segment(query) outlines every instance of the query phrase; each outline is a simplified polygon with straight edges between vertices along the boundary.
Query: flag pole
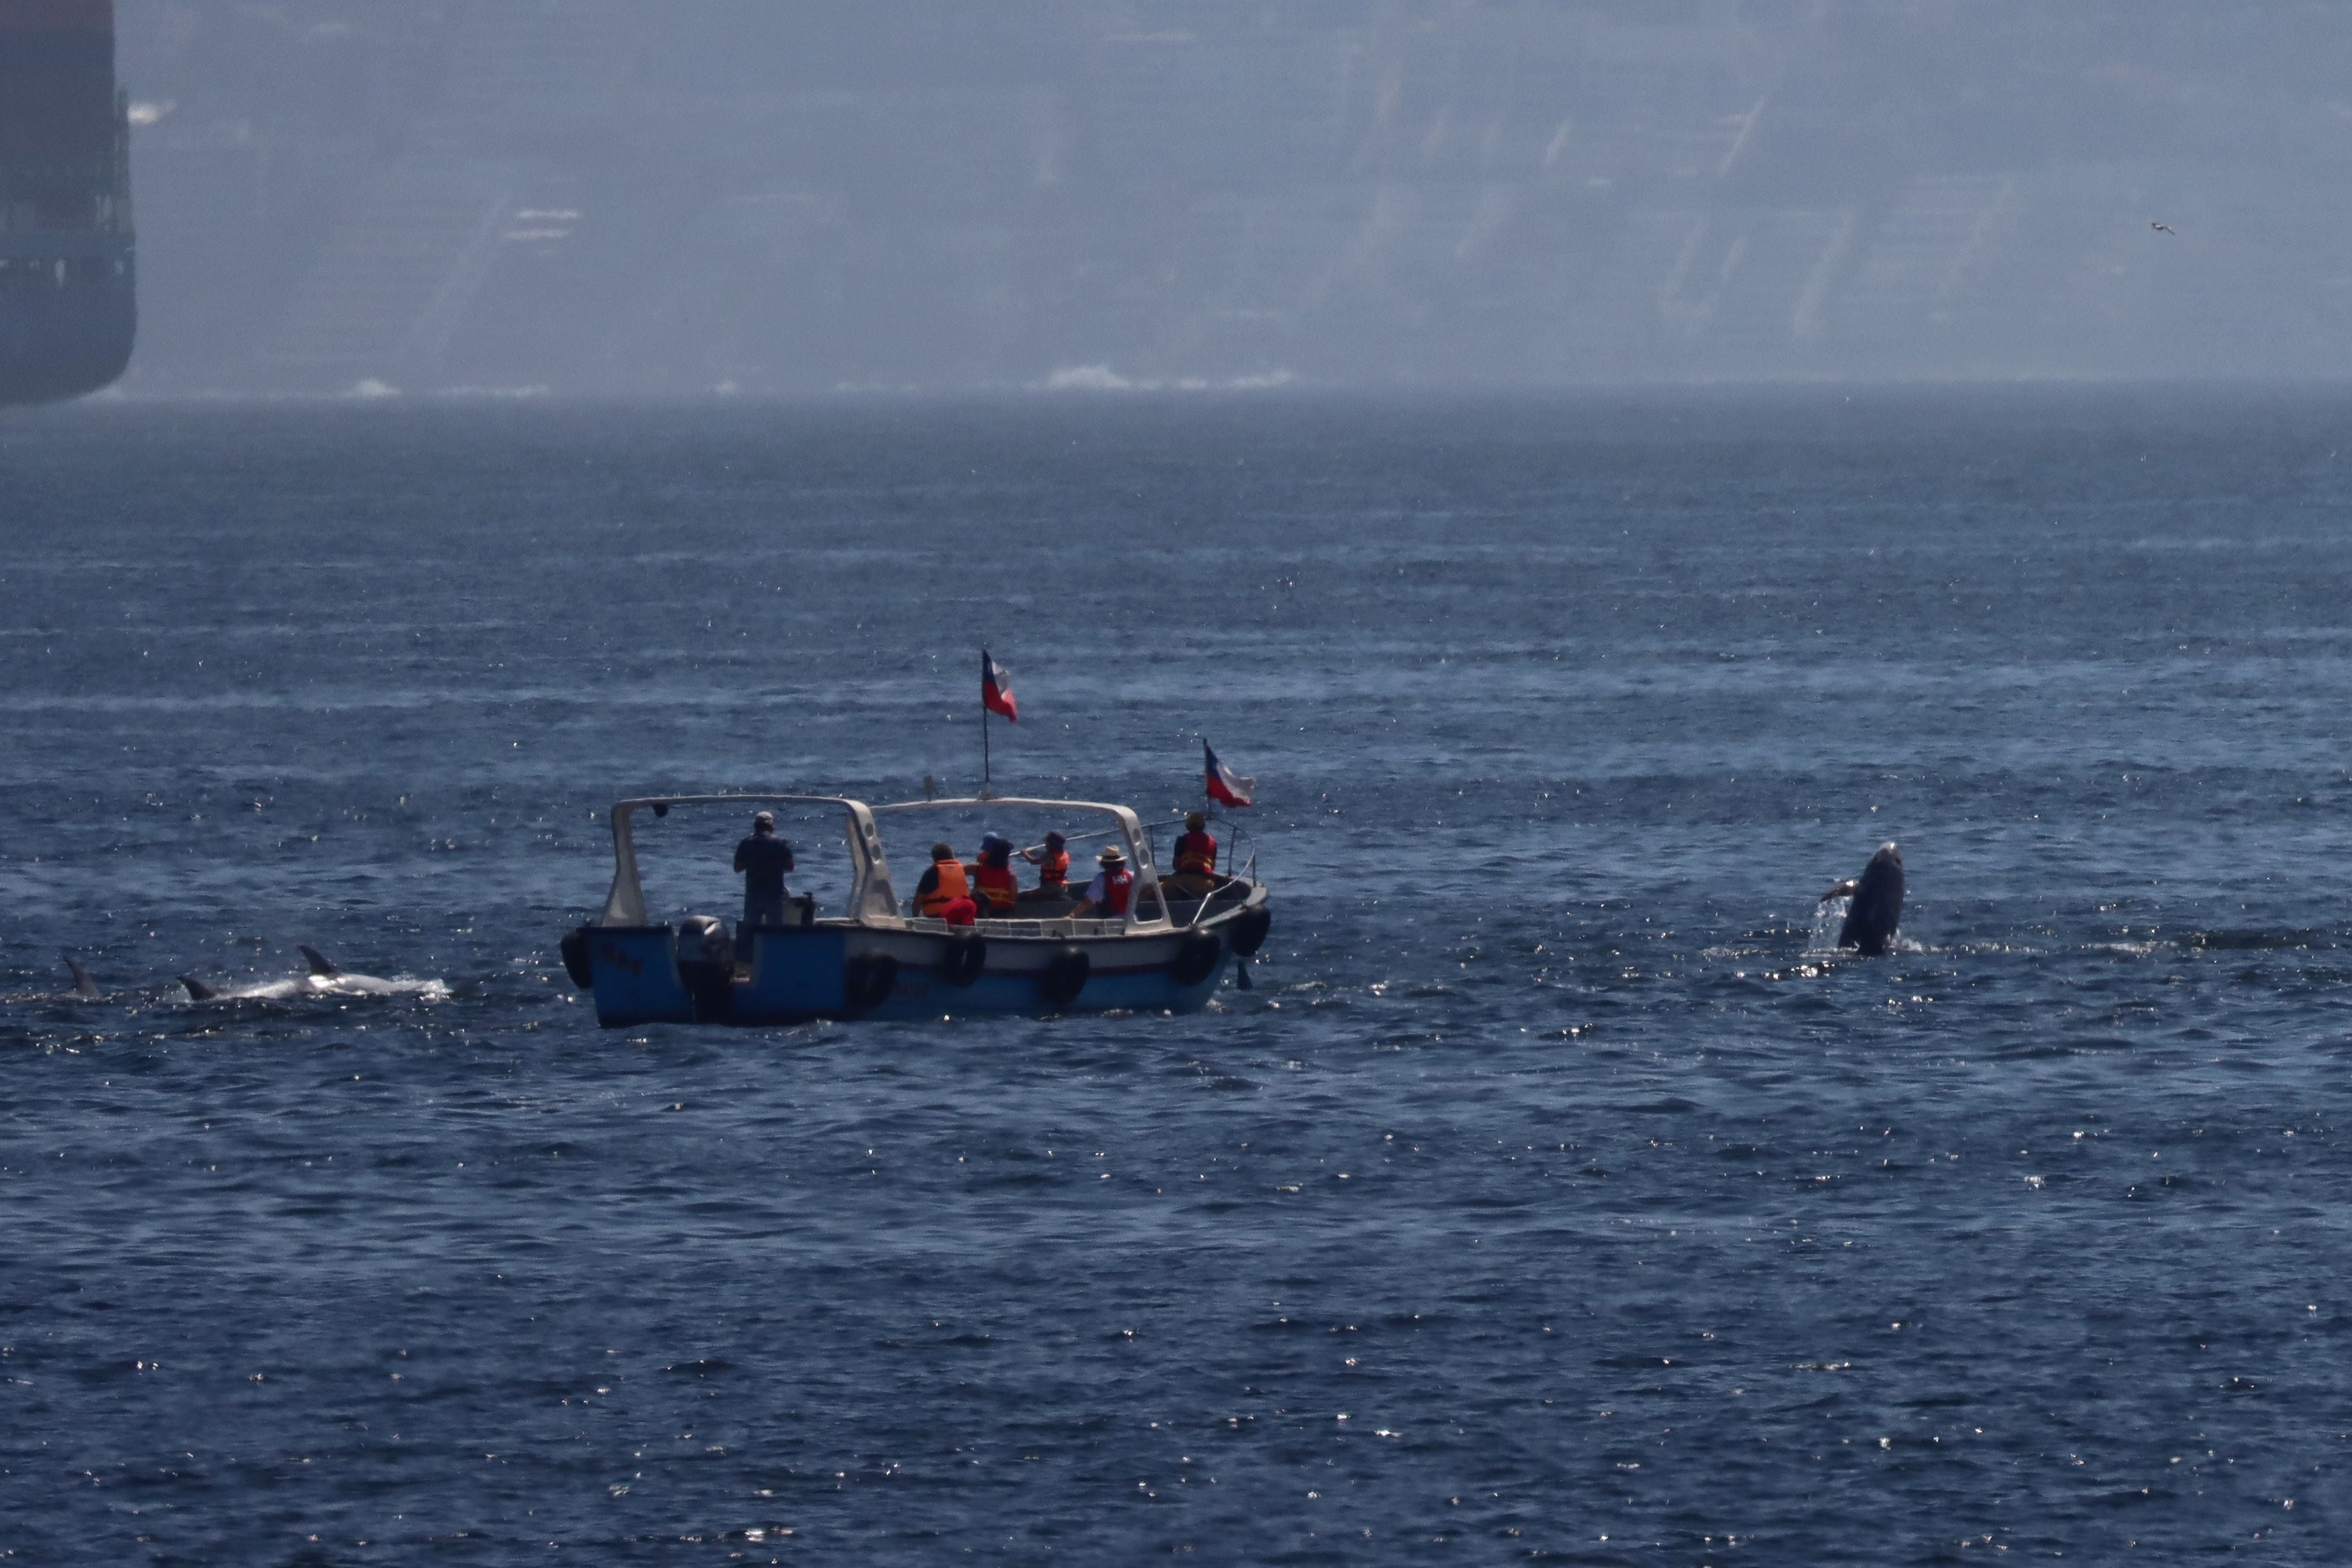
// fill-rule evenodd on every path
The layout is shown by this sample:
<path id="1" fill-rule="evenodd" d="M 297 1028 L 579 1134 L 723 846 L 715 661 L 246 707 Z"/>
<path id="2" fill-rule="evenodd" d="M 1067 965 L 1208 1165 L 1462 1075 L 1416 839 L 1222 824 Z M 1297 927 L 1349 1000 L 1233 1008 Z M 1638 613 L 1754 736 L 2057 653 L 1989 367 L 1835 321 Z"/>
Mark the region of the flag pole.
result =
<path id="1" fill-rule="evenodd" d="M 983 799 L 988 797 L 992 781 L 989 747 L 989 711 L 984 701 L 982 707 L 983 765 L 983 785 L 981 793 Z"/>
<path id="2" fill-rule="evenodd" d="M 1208 777 L 1207 760 L 1210 753 L 1208 743 L 1203 736 L 1203 763 L 1202 781 L 1203 816 L 1209 815 L 1213 808 L 1214 801 L 1208 789 Z M 1213 858 L 1211 869 L 1213 875 L 1217 870 Z"/>

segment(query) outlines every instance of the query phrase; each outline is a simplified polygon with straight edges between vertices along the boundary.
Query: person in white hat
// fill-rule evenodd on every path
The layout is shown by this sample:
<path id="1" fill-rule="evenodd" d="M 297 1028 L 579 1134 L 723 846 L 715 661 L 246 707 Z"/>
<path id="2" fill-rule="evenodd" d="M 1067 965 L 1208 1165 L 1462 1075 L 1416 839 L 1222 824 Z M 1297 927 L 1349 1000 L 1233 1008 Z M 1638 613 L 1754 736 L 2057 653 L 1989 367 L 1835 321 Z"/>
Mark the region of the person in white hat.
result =
<path id="1" fill-rule="evenodd" d="M 1094 917 L 1124 918 L 1128 911 L 1132 888 L 1133 877 L 1122 851 L 1115 845 L 1105 848 L 1097 858 L 1100 868 L 1087 889 L 1084 900 L 1072 913 L 1078 918 Z"/>

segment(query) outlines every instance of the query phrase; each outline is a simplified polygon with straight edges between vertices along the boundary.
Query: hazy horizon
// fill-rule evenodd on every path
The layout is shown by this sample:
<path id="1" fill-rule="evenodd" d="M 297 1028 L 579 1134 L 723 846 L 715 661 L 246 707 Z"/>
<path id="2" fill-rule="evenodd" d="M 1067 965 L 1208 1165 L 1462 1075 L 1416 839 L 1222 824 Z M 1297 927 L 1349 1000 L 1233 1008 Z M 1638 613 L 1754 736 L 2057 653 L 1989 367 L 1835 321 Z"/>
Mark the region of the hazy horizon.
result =
<path id="1" fill-rule="evenodd" d="M 119 79 L 131 100 L 142 327 L 125 395 L 520 393 L 600 398 L 1127 387 L 1396 389 L 1768 384 L 2331 380 L 2352 355 L 2352 216 L 2336 198 L 2352 150 L 2352 19 L 2316 3 L 2223 16 L 2189 0 L 1777 4 L 1124 3 L 885 4 L 846 12 L 795 0 L 701 0 L 649 12 L 615 0 L 417 0 L 394 13 L 359 0 L 119 0 Z"/>

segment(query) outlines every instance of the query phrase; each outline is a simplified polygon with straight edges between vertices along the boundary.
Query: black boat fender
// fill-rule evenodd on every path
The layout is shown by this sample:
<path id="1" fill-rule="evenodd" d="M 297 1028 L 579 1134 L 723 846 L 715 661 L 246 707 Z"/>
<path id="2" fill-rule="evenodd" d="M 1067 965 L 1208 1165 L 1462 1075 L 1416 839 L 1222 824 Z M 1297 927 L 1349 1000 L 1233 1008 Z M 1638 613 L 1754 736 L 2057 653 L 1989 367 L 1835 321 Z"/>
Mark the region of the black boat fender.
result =
<path id="1" fill-rule="evenodd" d="M 987 945 L 986 939 L 975 933 L 950 938 L 940 962 L 941 975 L 949 984 L 967 988 L 978 979 L 985 964 Z"/>
<path id="2" fill-rule="evenodd" d="M 1262 904 L 1245 910 L 1233 919 L 1227 928 L 1233 950 L 1239 956 L 1245 958 L 1255 954 L 1263 943 L 1269 931 L 1271 920 L 1270 910 Z"/>
<path id="3" fill-rule="evenodd" d="M 849 961 L 844 970 L 844 997 L 845 1009 L 862 1014 L 882 1004 L 895 988 L 899 970 L 898 961 L 894 955 L 879 952 L 866 954 Z"/>
<path id="4" fill-rule="evenodd" d="M 1055 1010 L 1066 1009 L 1083 991 L 1090 975 L 1091 959 L 1085 951 L 1075 946 L 1061 948 L 1051 957 L 1039 975 L 1038 989 L 1042 1000 Z"/>
<path id="5" fill-rule="evenodd" d="M 562 964 L 578 990 L 586 991 L 593 990 L 593 974 L 590 954 L 590 927 L 583 925 L 565 934 L 560 945 Z"/>
<path id="6" fill-rule="evenodd" d="M 1195 930 L 1186 933 L 1170 967 L 1170 980 L 1179 987 L 1190 987 L 1207 978 L 1223 957 L 1223 946 L 1213 931 Z"/>

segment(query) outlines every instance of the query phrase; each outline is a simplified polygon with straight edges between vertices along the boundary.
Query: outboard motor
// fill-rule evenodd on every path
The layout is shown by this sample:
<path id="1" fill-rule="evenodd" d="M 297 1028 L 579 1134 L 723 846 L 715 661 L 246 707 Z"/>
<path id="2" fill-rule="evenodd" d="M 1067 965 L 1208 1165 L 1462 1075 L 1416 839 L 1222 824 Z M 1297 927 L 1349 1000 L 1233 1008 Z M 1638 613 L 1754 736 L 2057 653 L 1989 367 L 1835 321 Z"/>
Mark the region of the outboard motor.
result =
<path id="1" fill-rule="evenodd" d="M 735 943 L 724 922 L 707 915 L 689 915 L 680 921 L 677 939 L 677 968 L 681 981 L 691 996 L 698 1022 L 721 1022 L 730 1017 L 734 987 Z"/>

